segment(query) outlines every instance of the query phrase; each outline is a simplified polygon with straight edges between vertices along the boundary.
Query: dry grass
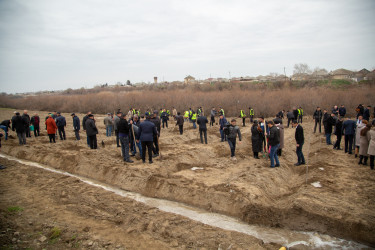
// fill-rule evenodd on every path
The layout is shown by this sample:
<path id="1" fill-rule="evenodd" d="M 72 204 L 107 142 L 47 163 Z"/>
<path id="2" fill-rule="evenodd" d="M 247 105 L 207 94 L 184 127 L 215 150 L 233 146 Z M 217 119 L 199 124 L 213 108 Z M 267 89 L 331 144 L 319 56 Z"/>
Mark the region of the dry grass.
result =
<path id="1" fill-rule="evenodd" d="M 50 111 L 73 112 L 80 112 L 84 113 L 90 111 L 97 113 L 103 113 L 112 112 L 120 107 L 123 111 L 127 111 L 131 107 L 138 108 L 142 111 L 163 108 L 171 109 L 173 107 L 182 112 L 190 107 L 195 109 L 201 105 L 206 111 L 213 107 L 223 107 L 227 115 L 234 116 L 239 115 L 239 110 L 244 109 L 247 111 L 250 106 L 254 108 L 256 115 L 273 116 L 282 109 L 288 110 L 294 107 L 302 106 L 306 114 L 312 114 L 318 105 L 319 106 L 330 110 L 333 105 L 339 105 L 343 104 L 347 107 L 349 115 L 354 115 L 354 109 L 359 103 L 366 104 L 374 104 L 375 88 L 371 86 L 364 87 L 352 87 L 349 89 L 338 89 L 321 87 L 307 88 L 293 88 L 289 87 L 277 88 L 264 88 L 244 89 L 237 85 L 227 89 L 213 89 L 207 90 L 199 86 L 187 88 L 173 89 L 160 89 L 156 90 L 148 89 L 141 91 L 124 91 L 116 92 L 104 91 L 96 93 L 65 95 L 44 95 L 21 98 L 17 98 L 10 96 L 3 96 L 0 100 L 0 106 L 18 109 L 24 109 Z"/>

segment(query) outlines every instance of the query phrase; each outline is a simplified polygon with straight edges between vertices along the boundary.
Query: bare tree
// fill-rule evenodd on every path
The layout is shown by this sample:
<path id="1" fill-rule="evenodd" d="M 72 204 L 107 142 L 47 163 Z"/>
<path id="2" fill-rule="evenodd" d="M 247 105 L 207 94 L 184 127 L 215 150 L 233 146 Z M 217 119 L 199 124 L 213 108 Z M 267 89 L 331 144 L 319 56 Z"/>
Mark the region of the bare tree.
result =
<path id="1" fill-rule="evenodd" d="M 311 74 L 312 72 L 309 66 L 305 63 L 294 64 L 294 69 L 293 73 L 296 74 Z"/>

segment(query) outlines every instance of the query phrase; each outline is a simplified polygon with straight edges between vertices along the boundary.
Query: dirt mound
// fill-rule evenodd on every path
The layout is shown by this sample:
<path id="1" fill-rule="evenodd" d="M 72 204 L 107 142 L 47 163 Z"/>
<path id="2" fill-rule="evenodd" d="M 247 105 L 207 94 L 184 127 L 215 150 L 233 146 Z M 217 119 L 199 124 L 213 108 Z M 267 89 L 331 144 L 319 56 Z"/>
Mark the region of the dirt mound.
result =
<path id="1" fill-rule="evenodd" d="M 308 172 L 305 166 L 294 167 L 296 160 L 294 134 L 294 128 L 285 128 L 285 147 L 280 159 L 281 168 L 270 169 L 268 158 L 254 159 L 252 156 L 250 127 L 240 127 L 244 139 L 242 144 L 237 143 L 237 161 L 231 161 L 228 142 L 220 142 L 218 125 L 208 129 L 208 145 L 200 143 L 198 131 L 190 128 L 184 131 L 184 135 L 179 135 L 178 129 L 173 127 L 162 129 L 160 143 L 162 157 L 155 158 L 153 165 L 143 164 L 138 160 L 133 164 L 124 164 L 120 151 L 116 146 L 115 137 L 106 137 L 103 123 L 98 121 L 99 131 L 98 142 L 105 141 L 105 149 L 99 145 L 99 150 L 91 150 L 87 147 L 85 135 L 81 134 L 82 140 L 77 142 L 70 140 L 49 144 L 45 137 L 28 139 L 29 147 L 18 146 L 17 140 L 9 140 L 3 143 L 3 152 L 17 157 L 42 163 L 56 168 L 92 178 L 118 187 L 152 197 L 158 197 L 182 202 L 205 209 L 237 217 L 249 223 L 300 230 L 314 231 L 363 242 L 369 244 L 375 244 L 373 236 L 375 232 L 375 191 L 372 187 L 375 180 L 375 176 L 368 167 L 358 166 L 355 159 L 341 151 L 333 151 L 331 147 L 325 146 L 323 134 L 312 134 L 313 121 L 307 119 L 303 124 L 306 139 L 303 151 L 309 166 Z M 320 181 L 322 188 L 316 188 L 309 184 Z M 12 115 L 2 111 L 1 115 L 4 119 Z M 68 129 L 68 138 L 73 137 L 73 133 Z M 72 120 L 67 119 L 69 128 Z"/>

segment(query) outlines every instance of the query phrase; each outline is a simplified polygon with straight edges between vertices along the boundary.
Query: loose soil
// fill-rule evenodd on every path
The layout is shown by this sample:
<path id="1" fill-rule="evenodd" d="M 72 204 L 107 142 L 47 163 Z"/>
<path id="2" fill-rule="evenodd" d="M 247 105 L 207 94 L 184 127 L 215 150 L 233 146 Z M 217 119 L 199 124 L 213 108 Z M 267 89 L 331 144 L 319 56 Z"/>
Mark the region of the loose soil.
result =
<path id="1" fill-rule="evenodd" d="M 305 135 L 304 155 L 308 162 L 308 176 L 306 176 L 306 166 L 293 166 L 296 161 L 294 134 L 294 129 L 285 127 L 285 143 L 280 168 L 271 169 L 266 158 L 257 160 L 252 157 L 250 126 L 242 127 L 243 143 L 237 145 L 237 161 L 230 160 L 229 147 L 226 142 L 220 142 L 218 125 L 208 129 L 208 145 L 200 143 L 197 130 L 192 129 L 190 124 L 185 124 L 184 134 L 180 136 L 177 128 L 170 124 L 170 128 L 162 129 L 160 141 L 161 147 L 161 157 L 155 158 L 153 165 L 143 164 L 138 159 L 132 164 L 124 164 L 114 137 L 106 137 L 102 116 L 96 117 L 100 133 L 98 137 L 99 150 L 91 150 L 87 147 L 85 134 L 81 133 L 82 141 L 75 141 L 70 114 L 63 114 L 67 119 L 67 140 L 50 144 L 42 125 L 42 137 L 28 139 L 28 146 L 18 146 L 18 139 L 2 140 L 2 152 L 15 157 L 41 163 L 57 169 L 84 176 L 130 191 L 148 196 L 178 201 L 208 210 L 236 217 L 247 223 L 304 231 L 314 231 L 375 246 L 375 172 L 368 167 L 357 165 L 357 159 L 325 145 L 323 134 L 312 134 L 313 122 L 306 117 L 303 124 Z M 239 234 L 239 242 L 235 238 L 235 233 L 214 228 L 154 209 L 82 184 L 69 181 L 69 177 L 62 177 L 1 159 L 3 165 L 17 165 L 1 171 L 2 196 L 1 200 L 2 214 L 10 229 L 25 224 L 24 229 L 35 230 L 37 223 L 47 224 L 39 230 L 48 238 L 48 231 L 56 225 L 69 235 L 81 231 L 86 222 L 101 233 L 84 232 L 78 241 L 85 245 L 86 238 L 102 247 L 109 242 L 132 248 L 143 248 L 198 247 L 217 248 L 219 243 L 252 249 L 273 247 L 251 237 Z M 183 220 L 181 224 L 170 222 L 164 228 L 174 226 L 167 234 L 147 229 L 141 230 L 145 220 L 162 224 L 169 219 Z M 24 208 L 19 219 L 15 220 L 16 215 L 7 213 L 6 207 L 19 206 Z M 128 226 L 131 220 L 123 216 L 126 211 L 138 220 L 128 233 Z M 10 119 L 14 110 L 0 110 L 0 120 Z M 27 218 L 32 213 L 34 220 L 29 226 Z M 317 188 L 310 184 L 318 181 L 323 187 Z M 143 210 L 133 210 L 142 207 L 148 212 L 146 217 L 142 215 Z M 214 236 L 204 235 L 208 232 L 213 232 Z M 202 231 L 192 230 L 193 225 Z M 167 235 L 180 232 L 179 236 Z M 39 112 L 43 118 L 46 112 Z M 67 196 L 61 197 L 63 190 Z M 220 238 L 216 235 L 228 235 Z M 195 167 L 204 169 L 191 170 Z M 97 234 L 100 239 L 93 239 Z M 120 221 L 116 221 L 117 214 Z"/>

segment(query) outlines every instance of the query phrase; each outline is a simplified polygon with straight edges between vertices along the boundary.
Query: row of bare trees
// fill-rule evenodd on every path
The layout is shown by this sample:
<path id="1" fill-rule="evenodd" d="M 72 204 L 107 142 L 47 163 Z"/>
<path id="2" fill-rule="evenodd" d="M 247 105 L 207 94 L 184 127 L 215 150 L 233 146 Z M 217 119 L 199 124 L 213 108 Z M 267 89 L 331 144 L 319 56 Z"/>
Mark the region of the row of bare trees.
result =
<path id="1" fill-rule="evenodd" d="M 228 115 L 233 116 L 237 116 L 242 108 L 247 111 L 249 107 L 254 108 L 256 115 L 273 116 L 281 110 L 289 110 L 295 107 L 301 106 L 304 110 L 306 114 L 312 114 L 317 106 L 331 110 L 333 105 L 339 105 L 343 104 L 347 107 L 349 114 L 354 115 L 354 109 L 359 104 L 373 104 L 375 91 L 374 87 L 369 86 L 365 88 L 352 88 L 348 90 L 342 89 L 320 88 L 282 89 L 264 89 L 244 90 L 240 88 L 227 89 L 220 91 L 206 91 L 190 89 L 180 89 L 159 91 L 153 90 L 124 92 L 107 92 L 91 93 L 83 95 L 46 95 L 15 98 L 11 96 L 3 95 L 0 100 L 0 106 L 10 108 L 49 111 L 74 112 L 86 113 L 87 111 L 91 111 L 95 113 L 103 113 L 112 112 L 120 107 L 124 112 L 130 108 L 139 108 L 142 112 L 162 108 L 172 109 L 173 107 L 182 112 L 190 108 L 195 109 L 201 105 L 206 111 L 213 107 L 223 107 Z"/>

